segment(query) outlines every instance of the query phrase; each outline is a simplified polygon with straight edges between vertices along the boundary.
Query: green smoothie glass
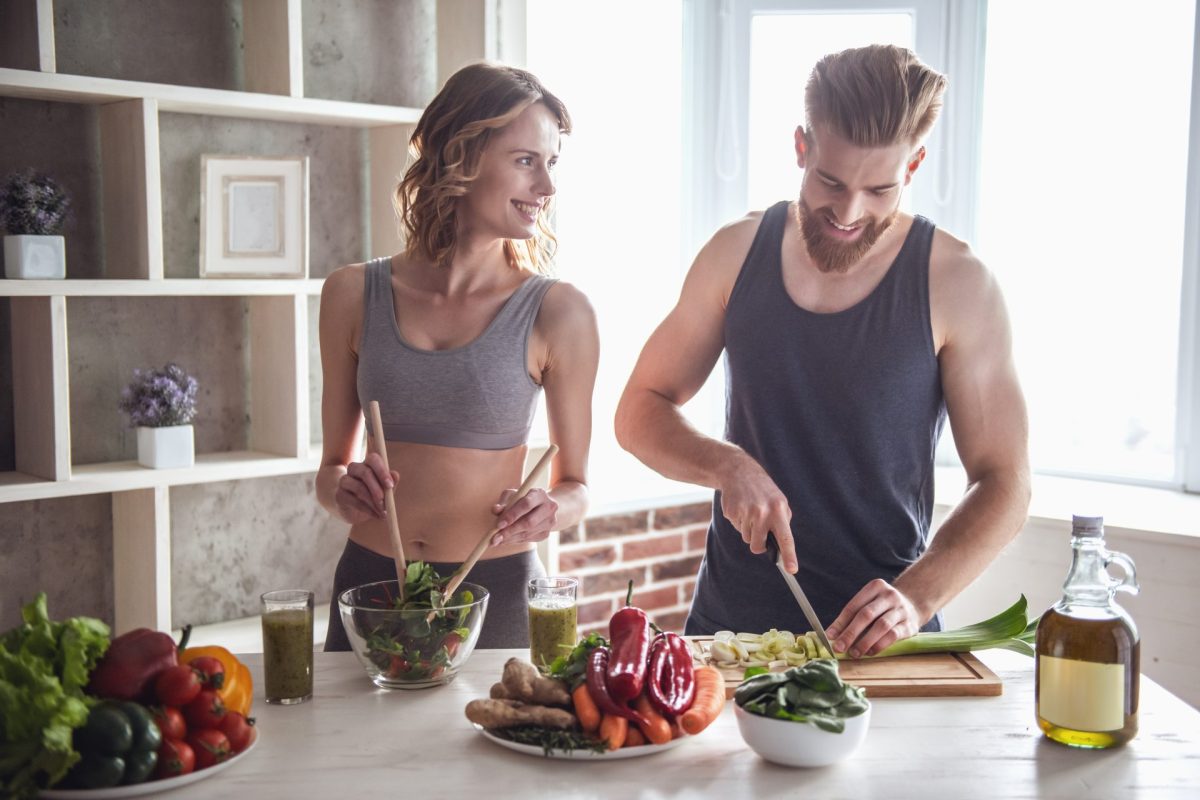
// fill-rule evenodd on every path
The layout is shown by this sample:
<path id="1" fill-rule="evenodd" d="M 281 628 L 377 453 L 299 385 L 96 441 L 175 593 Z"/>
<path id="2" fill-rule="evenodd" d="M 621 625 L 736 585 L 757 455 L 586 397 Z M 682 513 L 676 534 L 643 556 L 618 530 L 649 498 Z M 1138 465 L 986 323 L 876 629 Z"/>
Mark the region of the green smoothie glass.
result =
<path id="1" fill-rule="evenodd" d="M 285 705 L 301 703 L 310 699 L 313 692 L 313 633 L 314 593 L 306 590 L 281 590 L 268 592 L 261 595 L 263 649 L 263 667 L 266 699 L 268 703 Z"/>
<path id="2" fill-rule="evenodd" d="M 542 577 L 528 581 L 528 603 L 531 661 L 538 667 L 546 666 L 558 656 L 568 653 L 577 642 L 577 602 L 578 580 L 567 577 Z"/>

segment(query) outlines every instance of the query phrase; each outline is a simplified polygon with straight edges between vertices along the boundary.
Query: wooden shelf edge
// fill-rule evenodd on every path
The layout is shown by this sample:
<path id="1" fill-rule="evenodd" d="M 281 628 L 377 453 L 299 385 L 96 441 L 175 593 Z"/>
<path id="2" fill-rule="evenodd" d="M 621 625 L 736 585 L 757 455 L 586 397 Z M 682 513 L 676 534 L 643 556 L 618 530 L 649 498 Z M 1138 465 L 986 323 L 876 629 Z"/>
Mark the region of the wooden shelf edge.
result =
<path id="1" fill-rule="evenodd" d="M 178 469 L 151 469 L 142 467 L 135 461 L 130 461 L 74 466 L 70 480 L 50 481 L 16 472 L 0 473 L 0 504 L 16 502 L 118 492 L 161 486 L 178 486 L 252 478 L 272 477 L 316 472 L 320 459 L 316 452 L 305 458 L 294 458 L 253 451 L 232 452 L 197 455 L 194 467 Z"/>
<path id="2" fill-rule="evenodd" d="M 263 120 L 370 127 L 400 124 L 416 124 L 423 109 L 342 101 L 142 82 L 96 77 L 0 68 L 0 96 L 73 103 L 105 103 L 138 98 L 156 100 L 160 111 L 249 118 Z"/>
<path id="3" fill-rule="evenodd" d="M 47 296 L 74 296 L 78 297 L 101 296 L 283 296 L 300 294 L 315 296 L 321 293 L 324 279 L 248 279 L 195 279 L 138 280 L 134 279 L 86 279 L 38 280 L 0 279 L 0 297 Z"/>

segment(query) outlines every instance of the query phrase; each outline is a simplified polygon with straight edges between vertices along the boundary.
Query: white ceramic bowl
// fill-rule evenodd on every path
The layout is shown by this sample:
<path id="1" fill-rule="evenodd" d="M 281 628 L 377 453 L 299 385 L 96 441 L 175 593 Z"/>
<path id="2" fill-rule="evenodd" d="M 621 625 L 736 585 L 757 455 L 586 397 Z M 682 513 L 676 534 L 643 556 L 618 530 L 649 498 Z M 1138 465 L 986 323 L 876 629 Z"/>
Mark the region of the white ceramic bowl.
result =
<path id="1" fill-rule="evenodd" d="M 787 766 L 802 767 L 816 767 L 828 765 L 847 758 L 857 750 L 864 740 L 868 730 L 871 711 L 870 703 L 863 714 L 846 719 L 844 732 L 840 733 L 827 732 L 812 724 L 772 718 L 747 712 L 735 703 L 734 708 L 739 731 L 748 746 L 766 760 Z"/>

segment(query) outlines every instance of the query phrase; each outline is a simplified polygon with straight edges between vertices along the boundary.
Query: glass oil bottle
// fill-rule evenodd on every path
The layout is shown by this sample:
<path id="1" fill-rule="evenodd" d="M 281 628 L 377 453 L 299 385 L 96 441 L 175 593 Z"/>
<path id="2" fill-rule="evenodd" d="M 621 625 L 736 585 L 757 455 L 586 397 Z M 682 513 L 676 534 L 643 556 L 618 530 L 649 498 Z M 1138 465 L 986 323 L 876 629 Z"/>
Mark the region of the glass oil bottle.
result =
<path id="1" fill-rule="evenodd" d="M 1116 591 L 1139 592 L 1133 561 L 1124 554 L 1105 549 L 1102 517 L 1074 517 L 1072 535 L 1073 560 L 1061 600 L 1043 614 L 1037 629 L 1035 665 L 1036 676 L 1035 705 L 1039 727 L 1052 740 L 1075 747 L 1099 749 L 1122 745 L 1133 738 L 1137 731 L 1140 666 L 1140 637 L 1131 616 L 1113 601 Z M 1119 580 L 1110 575 L 1107 567 L 1115 562 L 1125 574 Z"/>

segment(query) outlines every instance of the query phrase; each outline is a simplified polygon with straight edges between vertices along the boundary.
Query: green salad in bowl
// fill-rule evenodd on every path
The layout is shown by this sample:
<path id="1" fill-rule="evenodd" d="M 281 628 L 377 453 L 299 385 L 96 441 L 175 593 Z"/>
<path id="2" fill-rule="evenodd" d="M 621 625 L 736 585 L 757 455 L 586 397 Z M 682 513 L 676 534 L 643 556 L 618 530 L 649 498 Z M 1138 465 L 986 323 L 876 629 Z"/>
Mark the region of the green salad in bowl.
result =
<path id="1" fill-rule="evenodd" d="M 416 561 L 408 564 L 403 596 L 395 579 L 362 585 L 341 593 L 338 598 L 341 617 L 353 651 L 373 682 L 382 688 L 425 688 L 450 682 L 473 651 L 485 618 L 489 594 L 483 586 L 464 582 L 443 604 L 442 597 L 451 576 L 442 577 L 427 563 Z"/>

